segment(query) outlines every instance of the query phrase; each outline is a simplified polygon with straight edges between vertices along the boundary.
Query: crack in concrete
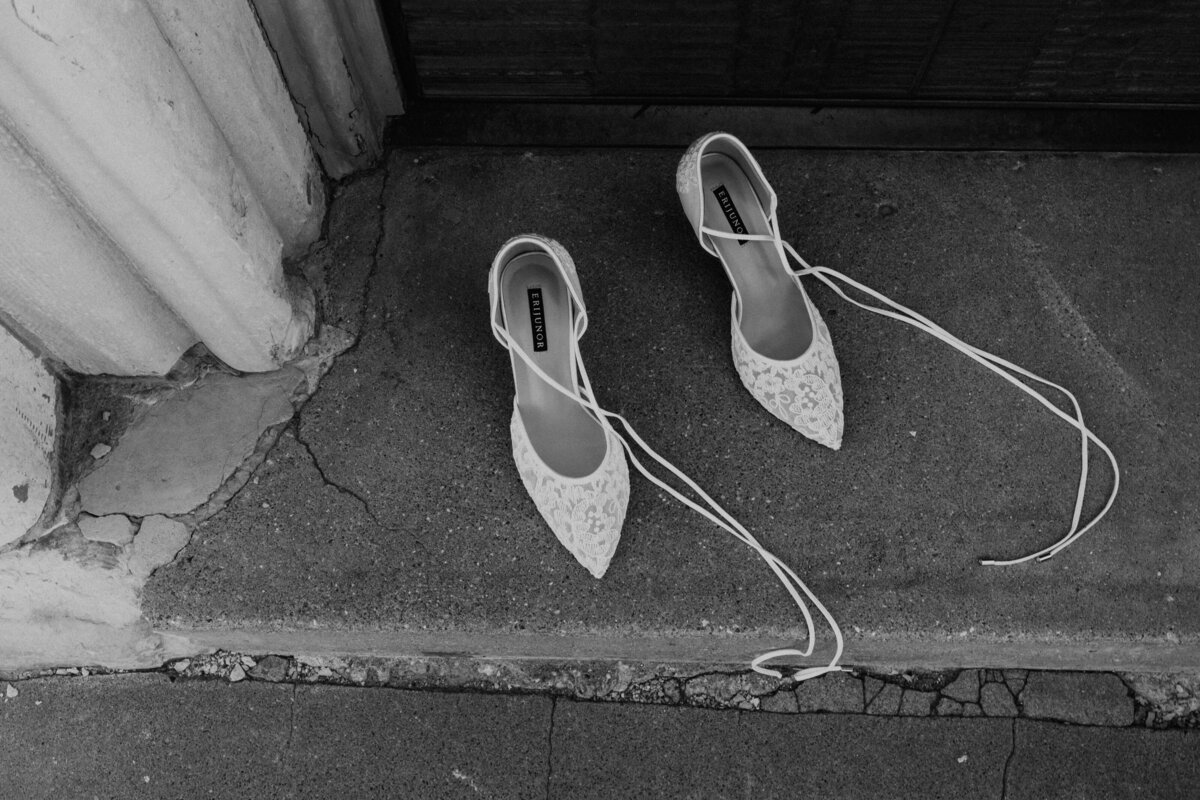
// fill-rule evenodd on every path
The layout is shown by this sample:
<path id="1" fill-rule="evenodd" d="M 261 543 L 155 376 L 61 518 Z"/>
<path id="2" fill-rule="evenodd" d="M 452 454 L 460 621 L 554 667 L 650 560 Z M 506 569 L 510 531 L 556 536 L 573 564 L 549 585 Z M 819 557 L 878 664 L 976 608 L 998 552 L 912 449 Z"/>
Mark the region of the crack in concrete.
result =
<path id="1" fill-rule="evenodd" d="M 275 446 L 281 433 L 293 422 L 289 420 L 265 428 L 259 435 L 253 450 L 240 464 L 233 468 L 228 477 L 209 496 L 205 501 L 195 508 L 183 514 L 169 515 L 173 519 L 183 523 L 193 530 L 200 524 L 225 509 L 229 503 L 247 484 Z M 228 465 L 227 460 L 222 467 L 223 472 Z M 298 411 L 293 414 L 293 420 L 298 417 Z"/>
<path id="2" fill-rule="evenodd" d="M 681 676 L 674 676 L 678 679 L 682 679 L 685 683 L 709 677 L 716 677 L 735 678 L 750 675 L 754 675 L 759 674 L 743 669 L 734 669 L 726 670 L 712 669 Z"/>
<path id="3" fill-rule="evenodd" d="M 1021 699 L 1021 695 L 1024 689 L 1025 682 L 1027 675 L 1022 680 L 1020 688 L 1014 687 L 1009 681 L 1009 676 L 1006 671 L 1004 674 L 1004 684 L 1009 690 L 1012 695 L 1017 718 L 1024 715 L 1023 703 Z"/>
<path id="4" fill-rule="evenodd" d="M 1011 743 L 1010 752 L 1007 757 L 1004 766 L 1002 774 L 1001 800 L 1007 800 L 1009 784 L 1010 769 L 1017 750 L 1017 717 L 1012 718 L 1011 733 Z"/>
<path id="5" fill-rule="evenodd" d="M 870 707 L 878 698 L 883 691 L 886 684 L 880 680 L 878 689 L 868 697 L 868 690 L 867 678 L 860 678 L 863 686 L 863 712 L 866 713 L 869 711 Z"/>
<path id="6" fill-rule="evenodd" d="M 922 692 L 934 692 L 938 693 L 958 679 L 965 670 L 959 669 L 928 671 L 918 671 L 912 670 L 899 673 L 879 672 L 869 669 L 855 670 L 855 678 L 872 677 L 886 684 L 895 684 L 906 690 Z"/>
<path id="7" fill-rule="evenodd" d="M 390 161 L 385 161 L 383 179 L 380 183 L 380 189 L 377 201 L 377 235 L 372 250 L 372 263 L 363 285 L 360 307 L 361 318 L 358 335 L 361 338 L 367 319 L 367 310 L 370 294 L 370 290 L 378 275 L 384 241 L 386 237 L 386 204 L 387 192 L 391 177 Z"/>
<path id="8" fill-rule="evenodd" d="M 422 550 L 429 552 L 423 542 L 414 534 L 383 523 L 363 496 L 329 478 L 312 448 L 302 437 L 300 431 L 303 409 L 315 393 L 315 388 L 311 387 L 302 396 L 293 397 L 294 412 L 291 419 L 262 429 L 252 453 L 229 473 L 229 477 L 199 506 L 186 514 L 173 516 L 193 529 L 202 522 L 224 509 L 232 498 L 242 490 L 273 449 L 283 431 L 291 427 L 295 440 L 304 448 L 323 482 L 341 493 L 353 497 L 376 524 L 387 531 L 408 534 Z M 356 347 L 365 325 L 371 285 L 377 273 L 385 234 L 385 206 L 383 202 L 386 193 L 390 171 L 385 164 L 384 175 L 376 202 L 378 210 L 376 239 L 372 246 L 372 265 L 364 282 L 359 303 L 358 331 L 354 335 L 354 342 L 337 355 L 343 355 Z M 260 421 L 268 402 L 264 399 Z M 227 461 L 222 468 L 222 475 L 228 466 Z"/>
<path id="9" fill-rule="evenodd" d="M 385 159 L 381 169 L 383 176 L 375 203 L 377 211 L 376 218 L 377 230 L 371 253 L 371 265 L 361 284 L 357 306 L 357 319 L 347 321 L 353 328 L 350 332 L 352 339 L 351 344 L 339 353 L 339 357 L 356 351 L 363 339 L 368 317 L 367 312 L 371 294 L 371 289 L 377 278 L 379 272 L 384 241 L 386 237 L 386 196 L 391 177 L 390 163 Z M 329 281 L 330 277 L 326 269 L 324 280 Z"/>
<path id="10" fill-rule="evenodd" d="M 298 414 L 294 419 L 292 426 L 292 434 L 294 439 L 305 451 L 323 483 L 338 492 L 354 499 L 374 523 L 382 529 L 392 533 L 404 534 L 409 538 L 425 553 L 429 553 L 428 547 L 424 543 L 416 534 L 411 531 L 388 524 L 382 521 L 365 498 L 354 490 L 334 481 L 328 477 L 315 453 L 309 443 L 303 439 L 300 433 L 300 418 Z"/>
<path id="11" fill-rule="evenodd" d="M 51 36 L 37 28 L 23 16 L 18 8 L 16 0 L 9 0 L 13 11 L 19 22 L 40 38 L 56 46 L 57 42 Z M 31 4 L 30 11 L 31 16 L 36 13 Z"/>
<path id="12" fill-rule="evenodd" d="M 292 689 L 290 697 L 289 712 L 288 732 L 284 750 L 284 765 L 286 769 L 288 759 L 290 755 L 295 731 L 295 710 L 297 699 L 298 688 L 296 684 L 292 684 Z"/>
<path id="13" fill-rule="evenodd" d="M 273 659 L 268 670 L 252 669 L 244 678 L 271 683 L 380 687 L 421 691 L 535 695 L 555 701 L 559 699 L 794 714 L 827 713 L 923 719 L 984 718 L 1079 724 L 1068 715 L 1028 716 L 1013 684 L 1025 684 L 1027 670 L 990 670 L 989 683 L 1006 683 L 1017 695 L 1008 710 L 986 712 L 980 705 L 961 701 L 935 691 L 900 687 L 901 697 L 886 709 L 871 711 L 865 703 L 867 673 L 850 674 L 857 687 L 843 679 L 800 697 L 800 685 L 788 678 L 769 683 L 749 670 L 710 668 L 687 674 L 680 665 L 590 661 L 549 664 L 539 659 L 524 661 L 427 654 L 421 657 L 314 656 L 250 655 L 261 667 Z M 178 659 L 156 668 L 175 678 L 235 680 L 230 670 L 245 659 L 242 654 L 219 650 L 214 654 Z M 1159 718 L 1143 714 L 1129 723 L 1087 723 L 1092 726 L 1161 729 L 1198 728 L 1195 715 Z M 0 673 L 0 681 L 56 674 L 51 670 L 19 674 Z M 907 673 L 905 680 L 925 687 L 935 674 Z M 911 694 L 930 697 L 928 707 L 905 699 Z M 792 693 L 798 702 L 770 702 L 773 697 Z M 1135 693 L 1135 701 L 1153 706 L 1155 699 Z M 964 670 L 953 673 L 983 675 L 982 670 Z"/>
<path id="14" fill-rule="evenodd" d="M 550 800 L 554 765 L 553 750 L 555 715 L 557 704 L 557 698 L 552 696 L 550 699 L 551 704 L 549 717 L 546 748 L 547 752 L 547 763 L 545 787 L 545 796 L 546 800 Z"/>

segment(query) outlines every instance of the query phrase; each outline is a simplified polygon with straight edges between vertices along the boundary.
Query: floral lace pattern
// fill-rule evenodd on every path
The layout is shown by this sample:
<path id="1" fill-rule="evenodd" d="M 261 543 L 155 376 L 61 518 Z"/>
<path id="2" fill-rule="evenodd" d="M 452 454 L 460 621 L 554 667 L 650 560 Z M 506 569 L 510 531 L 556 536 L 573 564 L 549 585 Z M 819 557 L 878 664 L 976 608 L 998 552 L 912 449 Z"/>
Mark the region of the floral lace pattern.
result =
<path id="1" fill-rule="evenodd" d="M 684 196 L 699 189 L 699 160 L 702 149 L 716 133 L 709 133 L 695 140 L 689 147 L 679 162 L 676 174 L 676 188 L 679 195 Z"/>
<path id="2" fill-rule="evenodd" d="M 724 135 L 719 132 L 713 132 L 696 139 L 690 146 L 679 162 L 676 173 L 676 189 L 692 229 L 704 249 L 712 255 L 716 256 L 717 252 L 700 230 L 703 220 L 703 202 L 700 195 L 701 189 L 700 158 L 708 144 L 717 136 Z"/>
<path id="3" fill-rule="evenodd" d="M 843 401 L 839 367 L 828 328 L 816 309 L 809 302 L 808 306 L 814 325 L 814 337 L 810 348 L 797 359 L 784 362 L 767 359 L 753 350 L 743 336 L 738 323 L 736 313 L 732 314 L 732 357 L 738 374 L 747 390 L 770 412 L 802 434 L 821 444 L 836 450 L 840 448 L 843 431 Z"/>
<path id="4" fill-rule="evenodd" d="M 510 427 L 515 462 L 523 484 L 538 510 L 562 545 L 596 578 L 603 577 L 617 548 L 629 498 L 629 474 L 622 447 L 612 431 L 606 429 L 607 453 L 593 475 L 578 479 L 566 478 L 552 471 L 535 452 L 518 410 L 515 406 Z"/>

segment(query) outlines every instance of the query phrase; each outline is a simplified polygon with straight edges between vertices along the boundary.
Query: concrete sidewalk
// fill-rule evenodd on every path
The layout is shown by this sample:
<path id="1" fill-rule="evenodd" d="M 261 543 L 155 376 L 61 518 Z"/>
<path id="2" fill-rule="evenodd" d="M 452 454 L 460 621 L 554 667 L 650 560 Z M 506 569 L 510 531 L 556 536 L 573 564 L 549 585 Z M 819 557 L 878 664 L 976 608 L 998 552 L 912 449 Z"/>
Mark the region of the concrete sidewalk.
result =
<path id="1" fill-rule="evenodd" d="M 846 392 L 846 442 L 836 454 L 805 441 L 764 412 L 739 384 L 729 358 L 729 287 L 719 267 L 692 239 L 674 193 L 675 150 L 538 150 L 433 148 L 393 152 L 385 168 L 340 187 L 332 207 L 328 247 L 303 266 L 325 289 L 326 320 L 358 336 L 229 507 L 201 523 L 176 561 L 153 574 L 141 598 L 154 628 L 201 649 L 223 647 L 241 652 L 332 652 L 403 656 L 446 652 L 498 658 L 643 660 L 676 663 L 740 663 L 764 649 L 795 643 L 802 631 L 783 591 L 752 553 L 636 476 L 623 539 L 607 578 L 595 582 L 557 544 L 526 497 L 512 463 L 507 430 L 512 390 L 507 357 L 489 334 L 485 282 L 491 256 L 509 235 L 533 231 L 555 237 L 575 255 L 592 318 L 583 352 L 602 404 L 627 416 L 647 441 L 698 481 L 810 584 L 844 627 L 847 664 L 936 668 L 974 665 L 1148 671 L 1195 670 L 1200 663 L 1200 568 L 1196 397 L 1200 388 L 1200 289 L 1191 278 L 1200 238 L 1200 157 L 765 151 L 759 157 L 780 196 L 783 234 L 812 262 L 832 266 L 926 314 L 960 336 L 1069 387 L 1078 394 L 1088 424 L 1114 449 L 1122 467 L 1122 492 L 1113 511 L 1093 532 L 1050 562 L 1010 568 L 981 568 L 977 558 L 1017 556 L 1057 540 L 1069 522 L 1078 465 L 1078 441 L 1068 426 L 968 359 L 921 334 L 851 307 L 818 285 L 809 290 L 833 332 Z M 1096 509 L 1113 480 L 1105 463 L 1093 457 L 1088 509 Z"/>
<path id="2" fill-rule="evenodd" d="M 175 680 L 158 673 L 27 680 L 5 685 L 7 699 L 0 706 L 0 796 L 17 798 L 112 797 L 178 798 L 252 796 L 268 797 L 573 798 L 761 798 L 814 796 L 848 798 L 1191 798 L 1200 779 L 1200 740 L 1195 733 L 1001 719 L 919 719 L 830 713 L 795 715 L 579 702 L 543 696 L 448 694 L 281 683 Z"/>

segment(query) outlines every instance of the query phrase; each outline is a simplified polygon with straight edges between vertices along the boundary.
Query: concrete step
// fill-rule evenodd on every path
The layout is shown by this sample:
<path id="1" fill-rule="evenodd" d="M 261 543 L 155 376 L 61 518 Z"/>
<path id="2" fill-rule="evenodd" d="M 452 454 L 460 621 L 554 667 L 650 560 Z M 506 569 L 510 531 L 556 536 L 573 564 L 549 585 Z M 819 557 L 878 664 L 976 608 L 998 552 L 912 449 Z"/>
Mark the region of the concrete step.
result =
<path id="1" fill-rule="evenodd" d="M 921 797 L 1036 797 L 1191 798 L 1200 775 L 1200 740 L 1190 731 L 991 718 L 916 718 L 833 713 L 793 714 L 709 710 L 655 705 L 579 702 L 538 695 L 451 694 L 272 682 L 171 679 L 161 673 L 48 678 L 7 683 L 0 711 L 0 788 L 4 796 L 25 798 L 254 796 L 273 797 L 482 797 L 527 798 L 645 797 L 661 798 L 806 796 L 892 798 Z"/>
<path id="2" fill-rule="evenodd" d="M 507 440 L 512 390 L 507 356 L 489 334 L 486 277 L 492 255 L 511 234 L 536 231 L 560 240 L 576 259 L 592 320 L 582 350 L 602 405 L 624 414 L 651 445 L 689 474 L 805 579 L 843 626 L 848 664 L 900 668 L 982 666 L 1171 671 L 1200 665 L 1200 548 L 1195 547 L 1200 290 L 1189 277 L 1200 235 L 1200 158 L 1187 156 L 769 150 L 759 158 L 781 198 L 781 230 L 809 261 L 834 267 L 927 315 L 973 344 L 998 353 L 1077 392 L 1088 424 L 1113 448 L 1122 467 L 1120 498 L 1100 526 L 1052 561 L 1007 568 L 981 567 L 978 558 L 1018 556 L 1056 541 L 1069 523 L 1079 462 L 1078 438 L 1069 427 L 995 376 L 930 337 L 851 307 L 819 285 L 809 291 L 832 331 L 846 394 L 846 437 L 839 453 L 817 447 L 769 416 L 742 388 L 729 362 L 729 286 L 719 267 L 693 240 L 674 194 L 675 150 L 435 147 L 394 151 L 384 169 L 341 186 L 333 202 L 328 246 L 303 267 L 325 285 L 326 320 L 357 335 L 242 491 L 222 511 L 200 523 L 175 562 L 156 571 L 140 596 L 154 629 L 191 645 L 254 652 L 464 653 L 482 657 L 742 663 L 757 652 L 800 642 L 804 630 L 784 591 L 748 549 L 636 476 L 622 541 L 607 577 L 596 582 L 554 540 L 519 483 Z M 1114 479 L 1103 461 L 1094 457 L 1087 512 L 1097 510 Z M 818 630 L 817 658 L 831 654 L 830 633 Z"/>

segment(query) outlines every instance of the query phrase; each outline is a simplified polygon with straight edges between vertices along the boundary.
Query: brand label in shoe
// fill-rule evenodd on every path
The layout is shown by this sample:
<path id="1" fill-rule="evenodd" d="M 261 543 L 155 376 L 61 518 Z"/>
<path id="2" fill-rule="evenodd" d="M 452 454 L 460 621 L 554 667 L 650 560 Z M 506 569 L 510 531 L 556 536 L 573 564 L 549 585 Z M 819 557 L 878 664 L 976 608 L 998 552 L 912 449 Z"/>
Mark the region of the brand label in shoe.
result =
<path id="1" fill-rule="evenodd" d="M 728 191 L 724 185 L 720 184 L 712 190 L 728 222 L 733 233 L 744 233 L 748 232 Z M 740 246 L 745 244 L 748 240 L 739 238 L 738 242 Z"/>
<path id="2" fill-rule="evenodd" d="M 527 289 L 529 307 L 532 342 L 534 351 L 539 352 L 546 351 L 548 346 L 543 299 L 540 287 L 531 287 Z"/>

